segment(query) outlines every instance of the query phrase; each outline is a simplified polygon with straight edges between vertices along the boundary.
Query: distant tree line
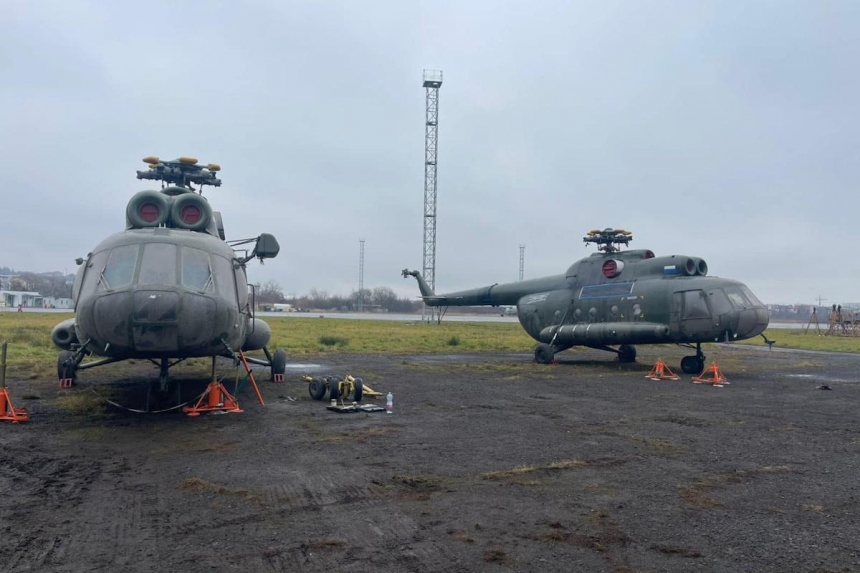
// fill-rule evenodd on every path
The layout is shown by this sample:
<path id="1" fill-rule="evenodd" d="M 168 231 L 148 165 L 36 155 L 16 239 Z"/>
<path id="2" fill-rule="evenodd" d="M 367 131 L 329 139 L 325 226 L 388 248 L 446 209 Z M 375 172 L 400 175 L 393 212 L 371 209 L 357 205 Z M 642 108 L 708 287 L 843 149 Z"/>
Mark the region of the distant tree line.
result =
<path id="1" fill-rule="evenodd" d="M 267 281 L 258 288 L 256 294 L 257 305 L 290 304 L 297 310 L 344 311 L 357 311 L 361 305 L 367 311 L 406 313 L 419 312 L 422 307 L 422 301 L 398 297 L 391 288 L 382 286 L 371 289 L 354 290 L 347 296 L 331 294 L 324 290 L 313 289 L 306 295 L 299 296 L 295 295 L 285 296 L 280 285 L 274 281 Z"/>
<path id="2" fill-rule="evenodd" d="M 59 272 L 43 273 L 21 272 L 16 274 L 9 279 L 9 290 L 21 291 L 37 292 L 43 296 L 58 298 L 71 298 L 73 282 Z M 11 273 L 1 273 L 4 274 L 13 274 Z"/>

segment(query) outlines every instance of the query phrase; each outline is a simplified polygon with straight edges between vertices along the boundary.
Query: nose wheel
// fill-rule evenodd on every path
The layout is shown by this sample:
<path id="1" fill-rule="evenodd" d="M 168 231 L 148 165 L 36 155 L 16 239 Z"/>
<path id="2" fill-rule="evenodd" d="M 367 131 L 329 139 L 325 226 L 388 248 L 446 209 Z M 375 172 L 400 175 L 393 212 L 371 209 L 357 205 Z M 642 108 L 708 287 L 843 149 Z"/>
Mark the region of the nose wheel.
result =
<path id="1" fill-rule="evenodd" d="M 681 361 L 681 370 L 687 374 L 699 374 L 704 370 L 705 356 L 702 352 L 700 343 L 697 343 L 696 351 L 696 355 L 684 357 Z"/>

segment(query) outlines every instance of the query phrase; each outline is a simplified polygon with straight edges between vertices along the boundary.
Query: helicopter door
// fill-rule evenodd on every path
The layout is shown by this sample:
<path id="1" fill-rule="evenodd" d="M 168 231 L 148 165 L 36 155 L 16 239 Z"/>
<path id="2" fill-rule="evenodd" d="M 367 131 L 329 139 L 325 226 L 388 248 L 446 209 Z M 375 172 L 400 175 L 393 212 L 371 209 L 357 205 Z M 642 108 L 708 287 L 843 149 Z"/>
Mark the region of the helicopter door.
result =
<path id="1" fill-rule="evenodd" d="M 693 338 L 707 333 L 712 330 L 712 320 L 710 308 L 706 297 L 704 291 L 700 290 L 692 290 L 674 294 L 683 296 L 683 306 L 681 312 L 681 332 L 687 336 Z"/>

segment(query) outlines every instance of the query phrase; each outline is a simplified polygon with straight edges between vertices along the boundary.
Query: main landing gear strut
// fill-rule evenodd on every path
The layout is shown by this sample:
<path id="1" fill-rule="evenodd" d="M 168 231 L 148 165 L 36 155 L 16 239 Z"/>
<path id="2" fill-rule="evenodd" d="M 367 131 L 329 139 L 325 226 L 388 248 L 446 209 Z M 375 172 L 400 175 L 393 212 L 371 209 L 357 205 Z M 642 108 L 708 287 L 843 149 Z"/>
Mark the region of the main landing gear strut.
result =
<path id="1" fill-rule="evenodd" d="M 701 349 L 701 343 L 696 343 L 696 355 L 686 356 L 681 361 L 681 370 L 687 374 L 698 374 L 703 371 L 706 358 Z"/>

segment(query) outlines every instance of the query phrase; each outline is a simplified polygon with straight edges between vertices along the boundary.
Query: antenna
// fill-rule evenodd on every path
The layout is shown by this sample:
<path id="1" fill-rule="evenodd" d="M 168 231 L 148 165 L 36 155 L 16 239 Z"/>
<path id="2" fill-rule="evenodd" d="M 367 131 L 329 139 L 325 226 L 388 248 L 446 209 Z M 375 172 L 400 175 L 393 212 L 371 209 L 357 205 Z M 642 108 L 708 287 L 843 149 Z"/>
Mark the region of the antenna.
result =
<path id="1" fill-rule="evenodd" d="M 438 105 L 439 89 L 442 84 L 442 71 L 430 70 L 425 69 L 423 73 L 423 86 L 426 92 L 425 135 L 424 204 L 423 268 L 422 273 L 427 284 L 435 291 L 437 191 L 437 147 L 438 125 Z M 424 321 L 428 308 L 425 303 L 422 308 L 422 321 Z M 430 308 L 430 319 L 431 321 L 435 310 Z"/>
<path id="2" fill-rule="evenodd" d="M 358 312 L 364 312 L 364 264 L 365 242 L 365 238 L 360 238 L 359 241 L 360 246 L 359 257 L 359 285 L 358 289 L 359 293 L 358 302 Z"/>
<path id="3" fill-rule="evenodd" d="M 519 248 L 519 282 L 523 281 L 524 277 L 524 255 L 525 245 L 520 243 Z"/>

